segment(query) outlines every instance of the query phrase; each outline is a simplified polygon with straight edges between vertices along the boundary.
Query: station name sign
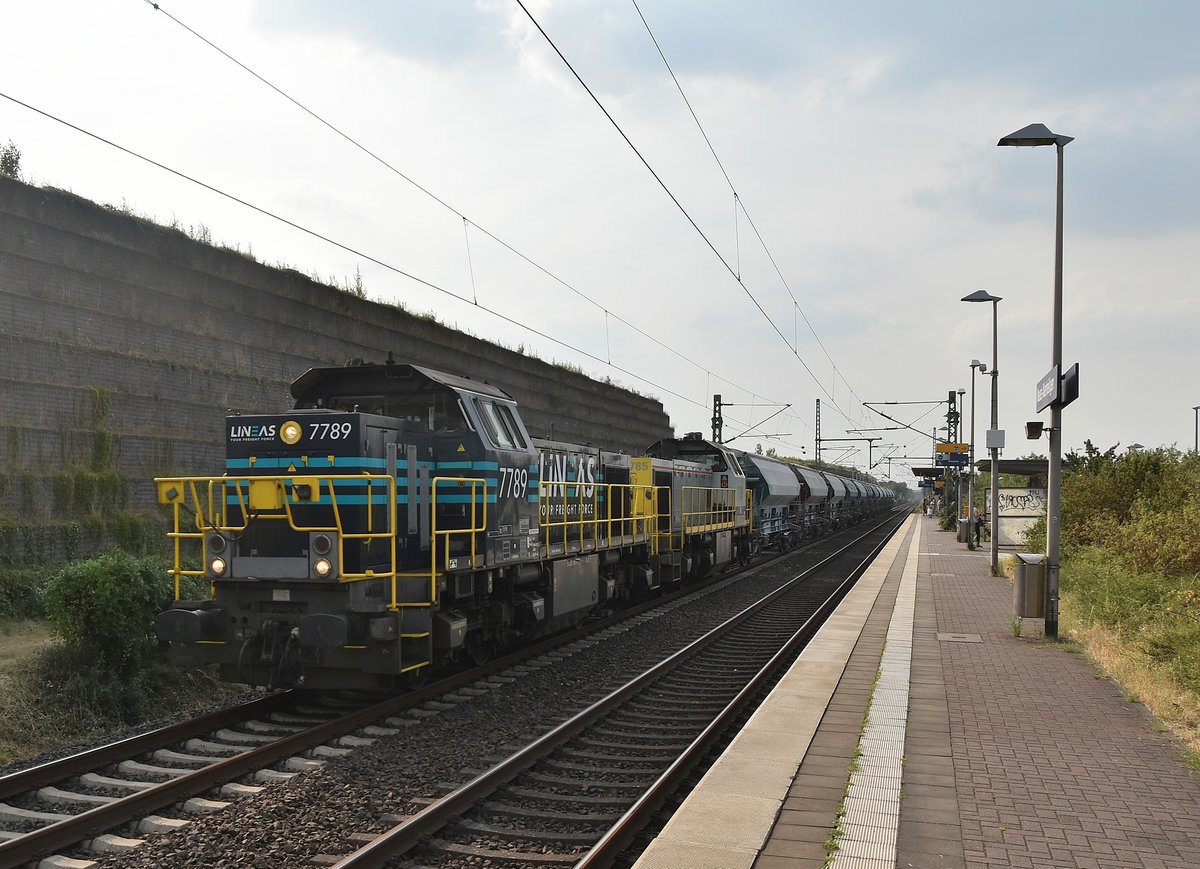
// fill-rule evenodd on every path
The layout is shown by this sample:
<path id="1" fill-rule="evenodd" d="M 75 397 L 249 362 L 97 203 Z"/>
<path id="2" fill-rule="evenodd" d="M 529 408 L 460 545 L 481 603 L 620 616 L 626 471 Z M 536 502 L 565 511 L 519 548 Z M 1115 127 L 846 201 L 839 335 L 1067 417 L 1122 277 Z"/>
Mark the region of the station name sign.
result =
<path id="1" fill-rule="evenodd" d="M 936 443 L 936 451 L 939 453 L 946 453 L 965 454 L 970 452 L 970 445 L 967 443 Z"/>
<path id="2" fill-rule="evenodd" d="M 1061 380 L 1058 366 L 1054 366 L 1038 381 L 1035 392 L 1036 404 L 1036 411 L 1039 412 L 1059 401 L 1061 390 Z"/>
<path id="3" fill-rule="evenodd" d="M 1036 411 L 1039 412 L 1053 405 L 1065 407 L 1077 398 L 1079 394 L 1079 366 L 1076 362 L 1064 374 L 1060 374 L 1059 366 L 1054 366 L 1038 381 L 1035 391 Z"/>

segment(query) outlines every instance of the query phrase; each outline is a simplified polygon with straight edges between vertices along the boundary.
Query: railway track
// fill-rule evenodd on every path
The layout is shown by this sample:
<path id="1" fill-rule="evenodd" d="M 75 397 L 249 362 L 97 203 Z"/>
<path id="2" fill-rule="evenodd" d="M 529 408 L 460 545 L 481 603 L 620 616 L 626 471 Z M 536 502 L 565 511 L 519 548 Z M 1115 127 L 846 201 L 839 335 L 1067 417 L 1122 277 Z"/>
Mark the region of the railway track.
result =
<path id="1" fill-rule="evenodd" d="M 720 585 L 720 580 L 688 588 L 414 692 L 375 703 L 343 701 L 322 708 L 290 691 L 0 777 L 0 869 L 11 866 L 85 867 L 105 853 L 135 848 L 143 836 L 180 829 L 196 816 L 222 807 L 384 736 L 392 736 L 443 709 L 489 691 L 489 681 L 510 682 L 525 670 L 521 663 L 548 664 L 559 648 L 596 644 Z M 593 807 L 584 812 L 562 810 L 569 792 L 544 798 L 540 805 L 520 790 L 490 802 L 478 820 L 467 820 L 460 829 L 474 832 L 477 841 L 462 843 L 463 854 L 486 850 L 504 824 L 525 824 L 531 811 L 556 821 L 562 841 L 576 849 L 604 829 L 679 745 L 648 745 L 614 757 L 605 742 L 643 743 L 635 733 L 654 707 L 676 697 L 677 720 L 692 728 L 722 700 L 691 695 L 701 686 L 684 683 L 631 709 L 629 721 L 592 736 L 594 746 L 565 750 L 562 758 L 552 760 L 536 787 L 567 788 L 588 775 L 599 775 Z M 603 783 L 618 770 L 631 773 L 631 784 Z"/>
<path id="2" fill-rule="evenodd" d="M 761 699 L 827 617 L 899 524 L 892 520 L 881 527 L 866 557 L 855 557 L 855 567 L 837 580 L 816 581 L 825 567 L 859 545 L 858 540 L 795 577 L 791 581 L 559 725 L 346 856 L 320 860 L 339 869 L 378 868 L 404 854 L 410 867 L 505 866 L 609 866 L 648 820 L 740 716 Z"/>
<path id="3" fill-rule="evenodd" d="M 88 860 L 52 853 L 64 849 L 97 854 L 129 849 L 141 844 L 140 836 L 180 829 L 197 815 L 223 808 L 232 800 L 259 793 L 263 788 L 319 766 L 381 736 L 398 733 L 400 728 L 417 720 L 398 718 L 392 705 L 325 697 L 315 701 L 292 692 L 279 693 L 0 777 L 0 867 L 20 866 L 40 859 L 39 866 L 87 866 Z M 391 726 L 374 725 L 382 718 L 391 721 Z"/>

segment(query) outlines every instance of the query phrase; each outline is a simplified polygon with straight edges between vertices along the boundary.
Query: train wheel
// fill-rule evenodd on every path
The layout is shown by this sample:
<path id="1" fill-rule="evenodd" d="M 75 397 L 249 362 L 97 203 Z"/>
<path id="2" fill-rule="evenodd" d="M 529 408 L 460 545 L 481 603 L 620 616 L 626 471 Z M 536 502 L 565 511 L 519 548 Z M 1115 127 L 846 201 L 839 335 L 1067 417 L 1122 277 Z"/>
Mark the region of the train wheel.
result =
<path id="1" fill-rule="evenodd" d="M 465 646 L 468 657 L 477 666 L 481 665 L 490 660 L 496 652 L 496 642 L 480 638 L 474 633 L 470 633 L 466 640 Z"/>

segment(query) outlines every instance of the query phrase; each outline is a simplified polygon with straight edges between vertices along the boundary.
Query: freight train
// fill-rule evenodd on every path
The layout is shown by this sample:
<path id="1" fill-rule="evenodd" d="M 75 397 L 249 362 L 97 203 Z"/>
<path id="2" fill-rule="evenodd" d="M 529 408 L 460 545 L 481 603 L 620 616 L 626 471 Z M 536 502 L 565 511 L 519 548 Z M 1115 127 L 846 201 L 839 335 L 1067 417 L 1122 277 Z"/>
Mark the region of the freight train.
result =
<path id="1" fill-rule="evenodd" d="M 512 395 L 486 383 L 391 360 L 385 363 L 309 369 L 291 385 L 296 406 L 285 414 L 228 416 L 226 472 L 220 477 L 177 477 L 156 479 L 158 500 L 173 510 L 175 602 L 156 619 L 156 633 L 184 663 L 219 664 L 222 679 L 256 685 L 361 688 L 416 684 L 438 664 L 461 657 L 480 663 L 499 649 L 571 627 L 584 619 L 749 558 L 766 547 L 783 549 L 888 507 L 892 495 L 881 487 L 730 449 L 694 434 L 659 441 L 639 456 L 529 435 Z"/>

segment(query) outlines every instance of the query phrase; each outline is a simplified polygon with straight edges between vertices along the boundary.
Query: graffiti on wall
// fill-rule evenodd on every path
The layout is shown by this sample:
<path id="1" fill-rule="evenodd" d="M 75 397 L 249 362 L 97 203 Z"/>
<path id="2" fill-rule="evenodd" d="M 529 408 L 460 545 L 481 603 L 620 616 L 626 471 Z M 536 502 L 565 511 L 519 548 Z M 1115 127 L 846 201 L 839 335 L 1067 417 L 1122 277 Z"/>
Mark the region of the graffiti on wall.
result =
<path id="1" fill-rule="evenodd" d="M 1025 532 L 1045 513 L 1047 494 L 1045 489 L 1022 488 L 1014 487 L 998 489 L 998 506 L 997 541 L 1000 546 L 1021 547 L 1024 543 Z M 990 492 L 986 492 L 989 514 L 991 511 L 991 503 Z"/>
<path id="2" fill-rule="evenodd" d="M 1000 517 L 1038 517 L 1044 513 L 1047 494 L 1045 489 L 1009 488 L 999 490 L 998 495 L 999 513 Z"/>

